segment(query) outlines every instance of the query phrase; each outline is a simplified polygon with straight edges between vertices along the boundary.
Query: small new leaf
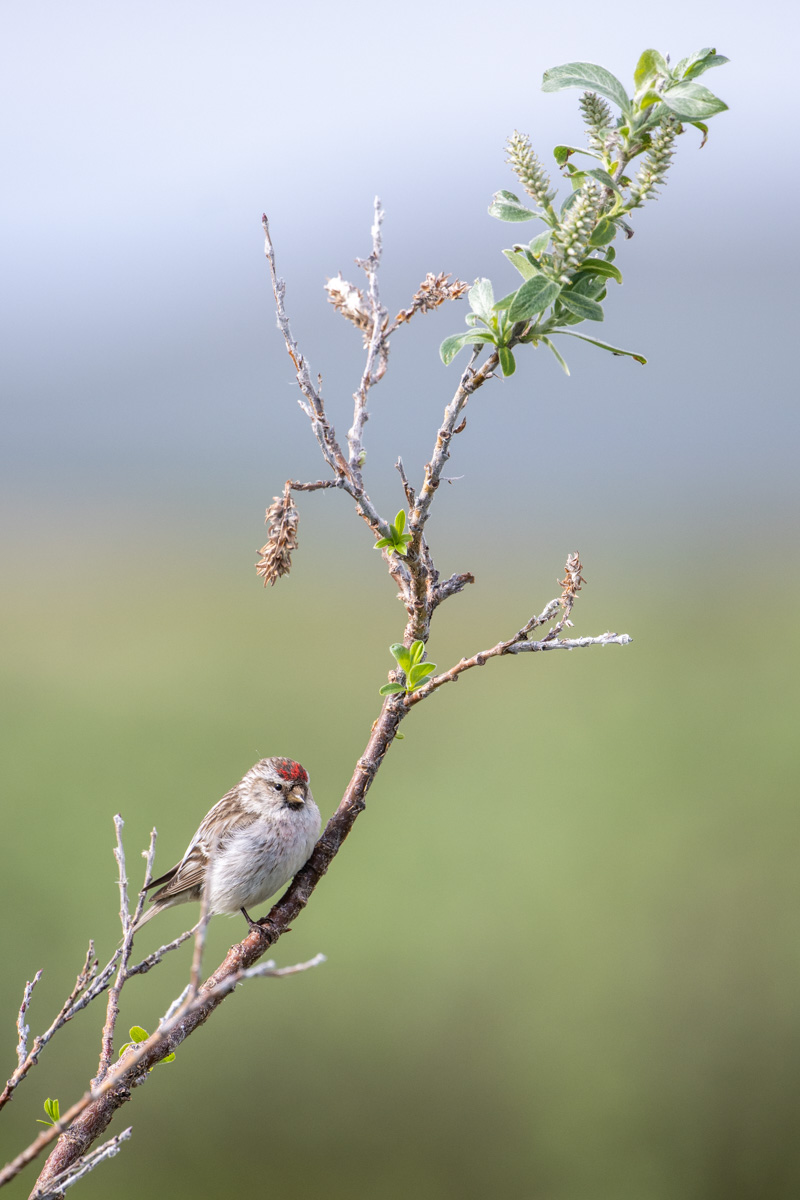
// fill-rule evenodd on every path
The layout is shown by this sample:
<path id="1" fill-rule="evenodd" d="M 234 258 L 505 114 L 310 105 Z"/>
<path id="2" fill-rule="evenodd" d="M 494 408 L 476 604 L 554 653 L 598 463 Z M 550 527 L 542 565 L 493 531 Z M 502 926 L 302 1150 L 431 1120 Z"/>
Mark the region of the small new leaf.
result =
<path id="1" fill-rule="evenodd" d="M 405 688 L 400 683 L 388 683 L 379 688 L 379 694 L 383 696 L 401 693 L 405 692 Z"/>
<path id="2" fill-rule="evenodd" d="M 46 1120 L 37 1119 L 36 1123 L 40 1123 L 46 1126 L 54 1126 L 60 1119 L 60 1105 L 58 1099 L 53 1099 L 47 1098 L 43 1106 L 46 1116 L 50 1119 Z"/>

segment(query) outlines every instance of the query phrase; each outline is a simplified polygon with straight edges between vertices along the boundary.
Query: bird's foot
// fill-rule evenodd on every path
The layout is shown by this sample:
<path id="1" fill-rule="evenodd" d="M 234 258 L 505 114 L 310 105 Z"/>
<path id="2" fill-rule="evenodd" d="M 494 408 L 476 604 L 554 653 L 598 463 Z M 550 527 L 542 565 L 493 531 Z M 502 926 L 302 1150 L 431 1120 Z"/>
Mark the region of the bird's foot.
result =
<path id="1" fill-rule="evenodd" d="M 278 934 L 267 918 L 264 918 L 260 921 L 254 921 L 243 906 L 241 910 L 248 924 L 250 932 L 257 932 L 261 938 L 266 939 L 268 946 L 277 940 Z"/>

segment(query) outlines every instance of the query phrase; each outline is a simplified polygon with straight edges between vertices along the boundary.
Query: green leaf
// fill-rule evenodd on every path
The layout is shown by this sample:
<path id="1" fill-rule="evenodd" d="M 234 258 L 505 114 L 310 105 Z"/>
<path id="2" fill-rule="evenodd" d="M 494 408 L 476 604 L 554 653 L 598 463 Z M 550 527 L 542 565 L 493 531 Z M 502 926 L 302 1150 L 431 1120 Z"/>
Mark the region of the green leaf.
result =
<path id="1" fill-rule="evenodd" d="M 604 318 L 602 306 L 594 300 L 569 290 L 570 292 L 562 292 L 559 298 L 561 303 L 571 312 L 582 319 L 587 319 L 601 322 Z"/>
<path id="2" fill-rule="evenodd" d="M 604 259 L 590 258 L 585 260 L 578 268 L 578 272 L 591 272 L 592 274 L 615 279 L 618 284 L 622 284 L 622 275 L 618 268 Z"/>
<path id="3" fill-rule="evenodd" d="M 539 274 L 526 282 L 520 287 L 508 311 L 509 322 L 516 322 L 528 320 L 535 314 L 543 311 L 554 302 L 559 293 L 559 285 Z M 504 369 L 504 374 L 511 374 Z"/>
<path id="4" fill-rule="evenodd" d="M 469 290 L 468 297 L 471 309 L 483 320 L 488 324 L 491 320 L 494 301 L 493 288 L 490 280 L 486 278 L 478 278 Z"/>
<path id="5" fill-rule="evenodd" d="M 705 48 L 678 63 L 674 73 L 677 78 L 685 80 L 693 79 L 712 67 L 724 65 L 730 60 L 723 56 L 717 54 L 714 48 Z"/>
<path id="6" fill-rule="evenodd" d="M 572 154 L 578 153 L 592 157 L 602 162 L 602 155 L 597 151 L 583 147 L 578 147 L 570 145 L 559 145 L 553 148 L 553 154 L 556 161 L 559 166 L 564 166 Z"/>
<path id="7" fill-rule="evenodd" d="M 408 677 L 408 691 L 414 690 L 422 681 L 435 672 L 436 668 L 436 664 L 426 662 L 416 664 L 411 670 Z"/>
<path id="8" fill-rule="evenodd" d="M 634 71 L 634 80 L 638 92 L 642 90 L 660 75 L 666 78 L 669 74 L 669 68 L 664 58 L 658 50 L 648 49 L 643 52 Z"/>
<path id="9" fill-rule="evenodd" d="M 573 62 L 546 70 L 543 77 L 542 88 L 543 92 L 555 92 L 574 87 L 597 92 L 614 102 L 625 114 L 630 109 L 630 102 L 623 84 L 613 74 L 597 64 L 582 62 Z"/>
<path id="10" fill-rule="evenodd" d="M 632 358 L 643 365 L 647 364 L 647 359 L 640 354 L 616 347 L 609 344 L 587 336 L 575 333 L 571 331 L 560 329 L 551 331 L 555 334 L 557 333 L 577 338 L 609 352 L 617 356 L 627 356 Z"/>
<path id="11" fill-rule="evenodd" d="M 655 89 L 647 89 L 638 99 L 638 103 L 641 110 L 645 110 L 661 102 L 662 98 L 662 93 Z M 654 113 L 649 116 L 647 124 L 649 126 L 651 120 L 656 114 Z"/>
<path id="12" fill-rule="evenodd" d="M 409 650 L 401 643 L 390 645 L 390 652 L 397 662 L 403 671 L 407 673 L 413 663 L 413 660 Z"/>
<path id="13" fill-rule="evenodd" d="M 617 227 L 615 223 L 604 216 L 598 223 L 591 235 L 589 239 L 589 245 L 597 247 L 608 244 L 616 237 Z"/>
<path id="14" fill-rule="evenodd" d="M 699 148 L 703 148 L 708 140 L 708 126 L 704 123 L 700 121 L 692 121 L 691 124 L 702 132 L 703 136 Z"/>
<path id="15" fill-rule="evenodd" d="M 688 121 L 701 120 L 728 109 L 728 105 L 702 85 L 691 82 L 677 84 L 667 89 L 661 96 L 663 102 L 677 117 Z"/>
<path id="16" fill-rule="evenodd" d="M 380 539 L 374 544 L 373 549 L 380 549 L 394 545 L 392 539 L 384 537 Z"/>
<path id="17" fill-rule="evenodd" d="M 388 683 L 379 688 L 379 694 L 383 696 L 397 694 L 405 691 L 405 688 L 400 683 Z"/>
<path id="18" fill-rule="evenodd" d="M 507 347 L 498 347 L 498 356 L 503 376 L 508 377 L 514 374 L 516 367 L 515 359 L 511 350 Z"/>
<path id="19" fill-rule="evenodd" d="M 552 231 L 548 229 L 532 238 L 529 244 L 529 251 L 537 260 L 545 250 L 552 235 Z"/>
<path id="20" fill-rule="evenodd" d="M 402 543 L 394 543 L 393 548 L 394 552 L 403 557 L 407 557 L 407 545 Z"/>
<path id="21" fill-rule="evenodd" d="M 131 1040 L 135 1043 L 140 1043 L 146 1041 L 150 1035 L 142 1027 L 134 1025 L 130 1028 L 129 1033 Z"/>
<path id="22" fill-rule="evenodd" d="M 621 196 L 622 194 L 618 185 L 607 171 L 599 168 L 588 169 L 583 172 L 584 175 L 589 175 L 606 187 L 614 191 Z"/>
<path id="23" fill-rule="evenodd" d="M 469 344 L 494 343 L 494 338 L 490 332 L 482 330 L 476 330 L 452 335 L 444 340 L 440 347 L 440 356 L 445 366 L 449 364 L 459 351 Z"/>
<path id="24" fill-rule="evenodd" d="M 512 200 L 502 199 L 503 193 L 495 193 L 488 209 L 489 215 L 506 222 L 521 222 L 530 220 L 541 215 L 521 204 L 516 198 Z"/>
<path id="25" fill-rule="evenodd" d="M 532 265 L 524 254 L 520 252 L 506 249 L 502 252 L 516 268 L 525 280 L 531 279 L 539 273 L 538 268 Z M 496 301 L 494 307 L 496 310 L 502 307 L 507 307 Z M 548 231 L 547 238 L 550 236 Z"/>
<path id="26" fill-rule="evenodd" d="M 406 521 L 406 515 L 404 510 L 399 510 L 396 516 L 394 524 L 398 534 L 402 534 L 404 530 Z"/>
<path id="27" fill-rule="evenodd" d="M 495 303 L 494 308 L 496 312 L 504 312 L 508 310 L 516 297 L 517 291 L 510 293 Z"/>
<path id="28" fill-rule="evenodd" d="M 565 374 L 568 376 L 570 375 L 569 367 L 564 359 L 552 343 L 548 337 L 542 337 L 541 340 L 551 351 L 557 360 Z"/>
<path id="29" fill-rule="evenodd" d="M 418 663 L 421 659 L 424 652 L 424 643 L 421 639 L 413 642 L 409 652 L 412 664 Z"/>
<path id="30" fill-rule="evenodd" d="M 161 1065 L 171 1063 L 175 1061 L 176 1056 L 174 1052 L 169 1054 L 159 1061 L 156 1065 Z"/>

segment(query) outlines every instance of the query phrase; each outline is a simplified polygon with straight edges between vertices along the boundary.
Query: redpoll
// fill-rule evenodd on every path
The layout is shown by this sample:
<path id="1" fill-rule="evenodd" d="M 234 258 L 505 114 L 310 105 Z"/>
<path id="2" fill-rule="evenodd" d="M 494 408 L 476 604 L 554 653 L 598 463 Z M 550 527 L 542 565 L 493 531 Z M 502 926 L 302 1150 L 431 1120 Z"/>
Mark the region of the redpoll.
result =
<path id="1" fill-rule="evenodd" d="M 247 910 L 259 905 L 285 885 L 309 859 L 320 832 L 321 817 L 310 790 L 308 774 L 300 764 L 285 758 L 271 758 L 258 761 L 235 787 L 213 806 L 201 823 L 180 863 L 147 886 L 160 888 L 152 897 L 152 905 L 135 924 L 136 931 L 161 910 L 189 901 L 200 900 L 205 889 L 209 915 L 242 912 L 252 928 L 255 924 Z"/>

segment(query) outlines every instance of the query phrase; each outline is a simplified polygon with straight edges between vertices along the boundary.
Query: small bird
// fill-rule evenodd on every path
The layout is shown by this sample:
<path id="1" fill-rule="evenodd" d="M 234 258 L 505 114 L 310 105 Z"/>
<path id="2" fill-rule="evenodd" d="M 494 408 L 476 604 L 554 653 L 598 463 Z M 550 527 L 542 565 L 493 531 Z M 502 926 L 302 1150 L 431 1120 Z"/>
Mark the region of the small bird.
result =
<path id="1" fill-rule="evenodd" d="M 251 929 L 258 926 L 247 910 L 257 906 L 285 885 L 309 859 L 320 832 L 321 816 L 310 790 L 308 774 L 301 765 L 287 758 L 274 757 L 260 760 L 246 773 L 240 782 L 214 805 L 202 821 L 181 861 L 164 875 L 148 884 L 147 889 L 159 887 L 151 898 L 152 907 L 145 911 L 134 927 L 135 932 L 159 912 L 179 904 L 200 899 L 206 892 L 209 915 L 243 913 Z"/>

